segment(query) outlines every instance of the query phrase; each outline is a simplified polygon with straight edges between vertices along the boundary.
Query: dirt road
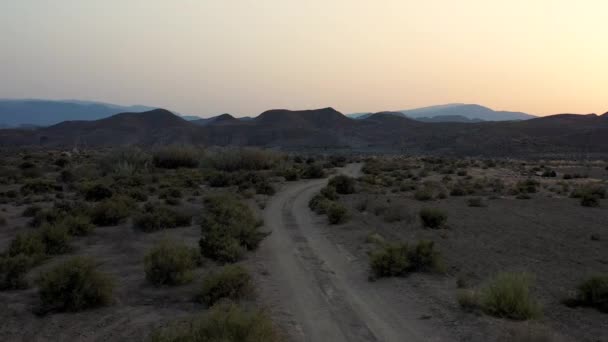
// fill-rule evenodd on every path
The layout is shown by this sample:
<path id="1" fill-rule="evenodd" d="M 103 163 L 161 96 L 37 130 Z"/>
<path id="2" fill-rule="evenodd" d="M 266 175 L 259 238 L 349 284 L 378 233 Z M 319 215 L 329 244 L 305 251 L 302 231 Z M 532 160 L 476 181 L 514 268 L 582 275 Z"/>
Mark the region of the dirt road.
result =
<path id="1" fill-rule="evenodd" d="M 264 242 L 259 251 L 257 262 L 264 268 L 260 291 L 280 323 L 287 329 L 291 338 L 296 341 L 446 341 L 429 322 L 420 318 L 425 309 L 402 298 L 395 298 L 394 294 L 377 284 L 368 281 L 367 260 L 359 260 L 338 245 L 333 244 L 323 233 L 323 229 L 332 229 L 316 223 L 317 219 L 308 207 L 308 202 L 312 196 L 327 184 L 327 179 L 291 183 L 274 197 L 267 205 L 264 214 L 265 223 L 272 233 Z M 350 164 L 339 172 L 358 177 L 362 166 L 358 164 Z"/>

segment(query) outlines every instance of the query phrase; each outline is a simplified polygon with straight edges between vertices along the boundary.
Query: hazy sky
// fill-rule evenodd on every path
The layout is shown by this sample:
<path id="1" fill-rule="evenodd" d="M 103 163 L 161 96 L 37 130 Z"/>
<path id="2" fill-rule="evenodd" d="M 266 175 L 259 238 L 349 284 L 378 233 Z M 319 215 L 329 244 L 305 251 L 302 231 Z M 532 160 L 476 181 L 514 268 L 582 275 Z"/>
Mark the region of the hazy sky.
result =
<path id="1" fill-rule="evenodd" d="M 238 115 L 255 115 L 269 108 L 303 109 L 331 106 L 343 112 L 392 110 L 455 102 L 478 103 L 497 109 L 524 111 L 541 115 L 565 112 L 587 113 L 608 111 L 608 1 L 600 0 L 304 0 L 0 0 L 0 98 L 90 99 L 125 104 L 142 104 L 160 106 L 184 113 L 206 116 L 226 112 Z"/>

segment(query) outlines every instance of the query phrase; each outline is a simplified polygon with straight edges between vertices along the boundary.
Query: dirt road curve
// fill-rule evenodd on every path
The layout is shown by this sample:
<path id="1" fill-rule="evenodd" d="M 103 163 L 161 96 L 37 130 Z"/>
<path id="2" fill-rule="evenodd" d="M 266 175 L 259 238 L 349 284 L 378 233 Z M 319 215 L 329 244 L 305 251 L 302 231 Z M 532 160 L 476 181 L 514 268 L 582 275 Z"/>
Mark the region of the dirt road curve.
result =
<path id="1" fill-rule="evenodd" d="M 427 321 L 419 319 L 421 310 L 417 310 L 414 304 L 395 300 L 375 284 L 367 280 L 368 272 L 359 260 L 339 246 L 335 245 L 323 235 L 323 225 L 315 224 L 316 219 L 308 207 L 308 200 L 328 182 L 324 179 L 292 183 L 279 193 L 267 204 L 264 214 L 266 226 L 273 231 L 260 248 L 259 255 L 266 271 L 262 286 L 267 298 L 272 297 L 270 305 L 275 313 L 279 311 L 281 325 L 288 325 L 291 337 L 296 341 L 333 341 L 444 341 Z M 358 164 L 351 164 L 340 171 L 345 174 L 358 177 L 362 166 Z"/>

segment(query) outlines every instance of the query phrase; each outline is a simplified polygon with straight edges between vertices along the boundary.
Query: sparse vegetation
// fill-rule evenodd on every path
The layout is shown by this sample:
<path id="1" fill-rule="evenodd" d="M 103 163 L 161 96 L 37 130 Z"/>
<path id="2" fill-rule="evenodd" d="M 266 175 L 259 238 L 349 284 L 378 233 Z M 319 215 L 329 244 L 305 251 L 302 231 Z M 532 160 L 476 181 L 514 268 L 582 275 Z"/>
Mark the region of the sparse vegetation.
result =
<path id="1" fill-rule="evenodd" d="M 97 270 L 93 259 L 81 257 L 74 257 L 42 274 L 38 281 L 40 299 L 44 308 L 48 310 L 69 311 L 77 311 L 109 304 L 112 298 L 112 294 L 114 287 L 113 280 L 107 275 Z"/>
<path id="2" fill-rule="evenodd" d="M 343 175 L 339 175 L 330 179 L 329 186 L 333 187 L 338 194 L 351 194 L 355 192 L 355 179 L 351 177 Z"/>
<path id="3" fill-rule="evenodd" d="M 154 205 L 149 203 L 145 207 L 144 212 L 137 215 L 133 218 L 133 227 L 146 232 L 152 232 L 165 229 L 189 226 L 191 223 L 192 219 L 191 215 L 163 206 Z"/>
<path id="4" fill-rule="evenodd" d="M 572 304 L 591 307 L 595 308 L 604 313 L 608 313 L 608 275 L 597 275 L 589 278 L 580 284 L 577 289 L 577 297 Z"/>
<path id="5" fill-rule="evenodd" d="M 153 152 L 153 163 L 155 167 L 167 169 L 188 168 L 193 168 L 199 166 L 200 154 L 194 147 L 186 146 L 167 146 L 169 147 L 160 148 Z"/>
<path id="6" fill-rule="evenodd" d="M 250 208 L 235 198 L 227 195 L 219 196 L 205 197 L 205 211 L 201 219 L 202 236 L 199 243 L 201 249 L 201 253 L 206 257 L 223 262 L 234 262 L 239 260 L 243 255 L 246 250 L 255 250 L 261 241 L 267 234 L 258 230 L 260 224 L 255 218 Z"/>
<path id="7" fill-rule="evenodd" d="M 328 220 L 330 224 L 340 224 L 344 223 L 348 220 L 349 216 L 348 211 L 344 206 L 338 203 L 333 203 L 328 207 L 327 212 L 327 214 Z"/>
<path id="8" fill-rule="evenodd" d="M 145 267 L 146 279 L 157 286 L 168 285 L 180 285 L 191 281 L 193 276 L 192 271 L 196 268 L 198 257 L 197 251 L 183 244 L 177 243 L 167 239 L 163 239 L 146 254 L 144 261 Z"/>
<path id="9" fill-rule="evenodd" d="M 152 334 L 151 339 L 152 342 L 179 342 L 183 341 L 202 342 L 212 341 L 235 342 L 277 342 L 281 340 L 278 333 L 275 330 L 272 321 L 266 314 L 261 311 L 245 309 L 233 303 L 223 303 L 214 306 L 207 312 L 185 324 L 175 323 L 167 327 Z"/>
<path id="10" fill-rule="evenodd" d="M 370 264 L 372 272 L 375 277 L 383 277 L 402 276 L 409 272 L 422 271 L 435 271 L 442 272 L 444 268 L 440 253 L 435 249 L 432 241 L 421 240 L 411 249 L 407 244 L 403 243 L 384 244 L 370 254 Z"/>
<path id="11" fill-rule="evenodd" d="M 429 208 L 425 208 L 420 211 L 419 214 L 421 220 L 424 227 L 434 229 L 440 228 L 446 224 L 447 218 L 447 214 L 441 210 Z"/>
<path id="12" fill-rule="evenodd" d="M 470 292 L 465 294 L 460 292 L 458 300 L 462 307 L 470 310 L 474 306 L 478 306 L 487 314 L 494 316 L 518 320 L 524 320 L 537 318 L 541 315 L 542 311 L 540 306 L 532 296 L 530 292 L 531 279 L 529 274 L 523 273 L 500 273 L 487 284 L 477 293 Z"/>
<path id="13" fill-rule="evenodd" d="M 241 266 L 235 265 L 227 265 L 217 273 L 209 275 L 205 278 L 200 292 L 198 296 L 198 300 L 207 305 L 211 306 L 221 299 L 226 298 L 234 301 L 249 298 L 253 295 L 253 283 L 251 278 L 246 269 Z"/>

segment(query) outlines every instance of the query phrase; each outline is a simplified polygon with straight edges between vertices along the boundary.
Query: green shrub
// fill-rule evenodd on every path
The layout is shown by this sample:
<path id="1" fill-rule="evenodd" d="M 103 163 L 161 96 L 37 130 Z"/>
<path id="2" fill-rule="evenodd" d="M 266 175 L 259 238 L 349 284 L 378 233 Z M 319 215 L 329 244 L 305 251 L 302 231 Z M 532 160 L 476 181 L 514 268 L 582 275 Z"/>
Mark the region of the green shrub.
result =
<path id="1" fill-rule="evenodd" d="M 20 190 L 23 195 L 41 194 L 45 194 L 51 192 L 55 190 L 55 184 L 49 181 L 45 180 L 37 179 L 39 180 L 34 180 L 27 182 L 22 186 Z"/>
<path id="2" fill-rule="evenodd" d="M 157 150 L 153 152 L 153 162 L 156 167 L 166 169 L 189 168 L 196 168 L 199 164 L 200 155 L 196 149 L 192 147 L 182 146 L 169 146 Z"/>
<path id="3" fill-rule="evenodd" d="M 185 323 L 175 323 L 161 330 L 154 332 L 151 336 L 151 342 L 209 342 L 213 341 L 230 342 L 275 342 L 282 341 L 275 329 L 272 320 L 265 313 L 258 311 L 247 310 L 233 303 L 222 303 L 212 307 L 211 309 L 197 318 Z"/>
<path id="4" fill-rule="evenodd" d="M 338 203 L 333 203 L 328 207 L 327 212 L 327 214 L 328 220 L 330 224 L 341 224 L 346 222 L 349 218 L 348 210 L 342 205 Z"/>
<path id="5" fill-rule="evenodd" d="M 309 165 L 304 169 L 302 176 L 302 178 L 308 179 L 312 179 L 323 178 L 326 176 L 325 172 L 322 166 L 318 164 L 314 163 Z"/>
<path id="6" fill-rule="evenodd" d="M 7 220 L 4 216 L 0 215 L 0 227 L 6 226 L 8 224 Z"/>
<path id="7" fill-rule="evenodd" d="M 133 222 L 133 227 L 146 232 L 151 232 L 166 229 L 170 229 L 180 227 L 186 227 L 190 225 L 192 220 L 192 216 L 185 213 L 179 212 L 163 206 L 156 206 L 152 205 L 147 207 L 145 212 L 134 217 Z"/>
<path id="8" fill-rule="evenodd" d="M 97 183 L 98 184 L 90 184 L 85 186 L 84 193 L 85 200 L 90 201 L 95 201 L 95 202 L 110 198 L 113 196 L 113 191 L 108 187 L 106 185 Z"/>
<path id="9" fill-rule="evenodd" d="M 587 193 L 582 196 L 581 201 L 581 206 L 588 207 L 599 207 L 600 203 L 598 197 L 595 196 Z"/>
<path id="10" fill-rule="evenodd" d="M 109 304 L 111 300 L 114 285 L 112 280 L 105 274 L 98 271 L 93 260 L 85 257 L 73 257 L 67 261 L 42 274 L 38 280 L 40 298 L 43 306 L 48 309 L 63 311 L 77 311 Z"/>
<path id="11" fill-rule="evenodd" d="M 381 248 L 374 251 L 370 254 L 370 266 L 375 277 L 385 277 L 400 276 L 405 274 L 411 265 L 408 256 L 408 248 L 407 244 L 401 243 L 389 244 L 385 245 Z"/>
<path id="12" fill-rule="evenodd" d="M 516 185 L 516 190 L 520 193 L 526 194 L 535 193 L 538 191 L 538 187 L 540 186 L 540 182 L 537 181 L 532 179 L 526 179 L 528 180 L 518 182 Z"/>
<path id="13" fill-rule="evenodd" d="M 468 311 L 473 311 L 480 307 L 479 300 L 477 293 L 472 290 L 466 289 L 459 289 L 457 292 L 457 301 L 459 305 L 463 310 Z"/>
<path id="14" fill-rule="evenodd" d="M 22 212 L 22 216 L 25 217 L 33 217 L 39 212 L 43 209 L 39 206 L 33 205 L 28 207 Z"/>
<path id="15" fill-rule="evenodd" d="M 135 189 L 128 192 L 128 196 L 132 198 L 134 200 L 138 202 L 144 202 L 148 200 L 148 196 L 145 192 L 140 190 Z"/>
<path id="16" fill-rule="evenodd" d="M 98 226 L 111 226 L 118 225 L 131 215 L 135 205 L 132 199 L 124 196 L 113 196 L 113 197 L 98 203 L 93 209 L 91 213 L 91 218 L 93 223 Z"/>
<path id="17" fill-rule="evenodd" d="M 481 290 L 479 300 L 482 307 L 483 311 L 490 315 L 518 320 L 524 320 L 536 318 L 541 315 L 541 309 L 538 303 L 532 297 L 530 293 L 530 289 L 531 280 L 529 275 L 525 273 L 500 273 L 493 279 Z"/>
<path id="18" fill-rule="evenodd" d="M 469 198 L 467 202 L 469 207 L 485 207 L 486 205 L 483 201 L 483 199 L 481 198 L 475 197 L 477 198 Z"/>
<path id="19" fill-rule="evenodd" d="M 245 250 L 253 250 L 257 248 L 262 239 L 266 238 L 267 234 L 258 230 L 260 225 L 250 208 L 246 204 L 231 196 L 218 195 L 205 198 L 204 202 L 205 206 L 205 211 L 201 218 L 201 237 L 199 244 L 203 255 L 212 259 L 223 262 L 233 262 L 238 260 L 243 254 Z"/>
<path id="20" fill-rule="evenodd" d="M 421 188 L 422 189 L 418 189 L 414 194 L 414 198 L 419 201 L 429 201 L 433 199 L 433 195 L 432 193 L 429 189 Z"/>
<path id="21" fill-rule="evenodd" d="M 267 181 L 263 181 L 261 182 L 260 182 L 255 185 L 256 193 L 258 194 L 271 196 L 275 194 L 275 190 L 271 183 Z"/>
<path id="22" fill-rule="evenodd" d="M 289 168 L 284 170 L 283 170 L 282 174 L 286 181 L 297 181 L 300 177 L 300 175 L 297 169 L 295 168 Z"/>
<path id="23" fill-rule="evenodd" d="M 219 272 L 208 276 L 203 282 L 202 288 L 198 296 L 198 300 L 207 305 L 211 306 L 221 299 L 226 298 L 234 301 L 249 298 L 253 295 L 254 288 L 252 280 L 246 269 L 241 266 L 235 265 L 230 265 L 225 267 Z"/>
<path id="24" fill-rule="evenodd" d="M 54 255 L 65 254 L 71 250 L 70 241 L 70 236 L 67 227 L 59 225 L 45 225 L 40 232 L 41 239 L 45 247 L 45 253 L 49 255 Z"/>
<path id="25" fill-rule="evenodd" d="M 83 215 L 77 215 L 73 216 L 69 216 L 62 220 L 59 224 L 67 228 L 69 234 L 75 236 L 85 236 L 89 234 L 94 230 L 94 226 L 91 222 L 90 217 Z"/>
<path id="26" fill-rule="evenodd" d="M 4 290 L 23 289 L 29 287 L 25 278 L 27 273 L 37 262 L 36 258 L 22 254 L 20 254 L 13 256 L 4 256 L 0 257 L 0 290 Z"/>
<path id="27" fill-rule="evenodd" d="M 198 254 L 194 249 L 182 244 L 176 243 L 170 240 L 163 239 L 147 253 L 144 260 L 146 279 L 157 286 L 166 285 L 179 285 L 192 281 L 192 270 L 196 268 L 198 258 Z"/>
<path id="28" fill-rule="evenodd" d="M 27 256 L 31 256 L 39 259 L 43 257 L 46 253 L 46 249 L 40 232 L 36 231 L 37 232 L 17 233 L 16 237 L 10 243 L 8 251 L 8 255 L 13 257 L 22 254 Z"/>
<path id="29" fill-rule="evenodd" d="M 435 229 L 439 228 L 443 226 L 447 220 L 447 214 L 439 209 L 427 208 L 420 210 L 419 215 L 422 221 L 424 227 Z"/>
<path id="30" fill-rule="evenodd" d="M 239 148 L 229 149 L 225 148 L 207 153 L 204 162 L 205 165 L 218 170 L 230 172 L 245 170 L 267 170 L 273 168 L 283 155 L 274 151 L 264 150 L 256 148 Z"/>
<path id="31" fill-rule="evenodd" d="M 351 194 L 355 192 L 355 179 L 351 177 L 343 175 L 338 176 L 334 177 L 329 181 L 329 186 L 334 187 L 337 193 L 342 194 Z"/>
<path id="32" fill-rule="evenodd" d="M 434 242 L 426 240 L 420 240 L 413 249 L 409 249 L 408 253 L 409 265 L 409 271 L 443 271 L 444 269 L 443 263 L 439 252 L 435 248 Z"/>
<path id="33" fill-rule="evenodd" d="M 577 300 L 581 306 L 582 305 L 596 308 L 603 312 L 608 313 L 608 275 L 601 276 L 595 276 L 588 279 L 578 286 L 578 296 Z"/>

